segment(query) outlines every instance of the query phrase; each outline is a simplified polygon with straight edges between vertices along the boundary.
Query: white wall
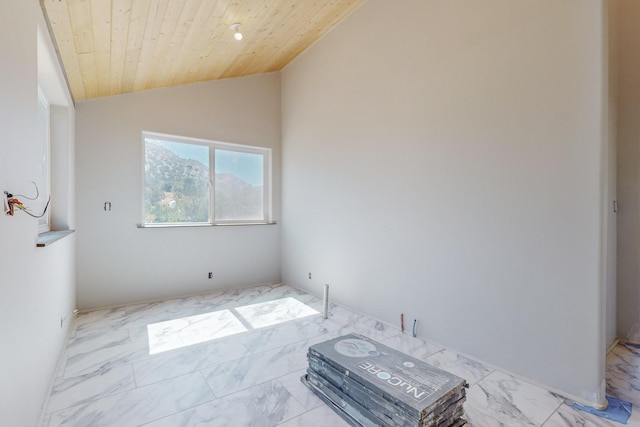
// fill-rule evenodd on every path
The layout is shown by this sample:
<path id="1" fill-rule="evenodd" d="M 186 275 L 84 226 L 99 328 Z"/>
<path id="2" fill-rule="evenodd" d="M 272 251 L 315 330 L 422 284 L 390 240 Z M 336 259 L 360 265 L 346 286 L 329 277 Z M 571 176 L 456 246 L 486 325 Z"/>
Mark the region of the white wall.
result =
<path id="1" fill-rule="evenodd" d="M 605 62 L 608 91 L 607 117 L 605 121 L 606 141 L 606 148 L 603 152 L 603 167 L 606 178 L 603 182 L 603 219 L 605 223 L 603 227 L 605 231 L 603 238 L 605 246 L 603 250 L 607 257 L 603 272 L 605 287 L 605 310 L 606 314 L 605 343 L 608 347 L 617 341 L 617 329 L 617 214 L 614 209 L 614 202 L 617 198 L 617 62 L 618 49 L 617 32 L 617 20 L 618 13 L 617 0 L 606 2 L 607 29 L 606 46 L 609 59 Z"/>
<path id="2" fill-rule="evenodd" d="M 283 193 L 282 218 L 282 281 L 320 293 L 322 283 L 330 283 L 334 300 L 398 325 L 400 314 L 419 321 L 418 334 L 537 381 L 583 401 L 598 405 L 603 403 L 605 328 L 603 233 L 604 190 L 607 186 L 605 164 L 606 55 L 603 4 L 600 0 L 512 0 L 395 2 L 370 0 L 283 71 L 282 82 Z"/>
<path id="3" fill-rule="evenodd" d="M 279 220 L 280 190 L 280 74 L 263 75 L 196 84 L 87 101 L 77 104 L 77 149 L 76 153 L 77 183 L 78 306 L 83 309 L 108 306 L 172 296 L 194 294 L 217 289 L 280 281 L 280 254 L 279 225 L 146 229 L 136 228 L 141 220 L 142 150 L 141 131 L 148 131 L 273 148 L 274 219 Z M 112 212 L 104 212 L 104 201 L 112 202 Z M 213 271 L 214 280 L 207 280 L 208 271 Z"/>
<path id="4" fill-rule="evenodd" d="M 617 125 L 618 129 L 618 198 L 619 202 L 618 231 L 618 336 L 640 342 L 640 164 L 640 28 L 638 24 L 640 17 L 640 2 L 625 0 L 618 0 L 613 3 L 617 10 L 616 30 L 617 44 L 617 87 L 618 99 L 617 103 L 618 113 Z"/>
<path id="5" fill-rule="evenodd" d="M 0 322 L 3 326 L 0 335 L 1 346 L 0 359 L 0 426 L 32 427 L 37 424 L 42 405 L 50 386 L 54 369 L 64 341 L 75 302 L 75 276 L 74 237 L 68 237 L 45 248 L 36 248 L 37 220 L 18 212 L 13 218 L 0 213 L 0 234 L 3 240 L 0 249 Z M 36 115 L 38 76 L 37 57 L 37 27 L 47 30 L 37 2 L 17 0 L 0 1 L 0 55 L 2 62 L 0 69 L 0 162 L 0 191 L 6 190 L 17 193 L 31 193 L 33 189 L 31 182 L 39 174 L 42 163 L 41 147 L 36 138 Z M 63 193 L 72 194 L 73 176 L 66 175 Z M 66 92 L 67 116 L 72 121 L 73 108 Z M 66 147 L 72 146 L 72 137 L 68 133 L 66 141 L 59 141 Z M 58 84 L 62 85 L 60 67 L 55 66 Z M 54 193 L 51 204 L 59 202 Z M 61 163 L 69 163 L 68 159 L 59 158 Z M 61 327 L 61 317 L 66 319 Z"/>

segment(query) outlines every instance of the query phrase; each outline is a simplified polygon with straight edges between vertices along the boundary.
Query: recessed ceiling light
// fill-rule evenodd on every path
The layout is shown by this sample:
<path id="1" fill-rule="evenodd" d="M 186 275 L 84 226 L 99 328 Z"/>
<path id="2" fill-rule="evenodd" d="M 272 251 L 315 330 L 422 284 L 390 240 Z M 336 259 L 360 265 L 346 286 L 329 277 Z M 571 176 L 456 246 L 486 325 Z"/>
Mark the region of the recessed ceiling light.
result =
<path id="1" fill-rule="evenodd" d="M 242 40 L 243 36 L 241 32 L 239 30 L 240 23 L 235 23 L 230 26 L 230 29 L 235 32 L 234 33 L 233 37 L 237 40 L 239 41 Z"/>

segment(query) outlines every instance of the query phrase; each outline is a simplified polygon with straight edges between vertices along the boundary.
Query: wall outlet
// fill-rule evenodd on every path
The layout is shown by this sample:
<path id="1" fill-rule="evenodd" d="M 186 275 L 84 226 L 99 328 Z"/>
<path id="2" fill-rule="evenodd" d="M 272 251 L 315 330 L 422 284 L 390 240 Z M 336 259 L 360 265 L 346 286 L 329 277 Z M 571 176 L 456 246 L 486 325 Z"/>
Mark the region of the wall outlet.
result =
<path id="1" fill-rule="evenodd" d="M 310 271 L 308 274 L 308 278 L 311 279 L 312 279 L 312 274 Z"/>
<path id="2" fill-rule="evenodd" d="M 214 273 L 210 272 L 208 274 L 208 279 L 212 279 L 213 278 L 213 274 Z"/>

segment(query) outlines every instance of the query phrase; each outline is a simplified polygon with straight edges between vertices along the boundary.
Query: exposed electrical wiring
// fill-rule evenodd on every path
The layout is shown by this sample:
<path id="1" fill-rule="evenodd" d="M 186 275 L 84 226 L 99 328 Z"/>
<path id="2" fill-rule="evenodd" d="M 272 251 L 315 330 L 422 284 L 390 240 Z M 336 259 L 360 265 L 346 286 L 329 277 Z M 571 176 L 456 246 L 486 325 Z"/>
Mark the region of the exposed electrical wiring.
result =
<path id="1" fill-rule="evenodd" d="M 14 195 L 8 192 L 9 191 L 4 191 L 5 198 L 4 203 L 5 215 L 13 216 L 16 208 L 22 211 L 28 215 L 34 218 L 42 218 L 46 214 L 48 207 L 50 203 L 50 196 L 48 197 L 47 202 L 42 213 L 39 215 L 34 214 L 30 212 L 28 207 L 27 207 L 17 198 L 18 196 L 28 200 L 36 200 L 40 195 L 38 187 L 36 183 L 32 181 L 35 187 L 36 191 L 36 197 L 34 198 L 23 195 L 18 194 Z"/>
<path id="2" fill-rule="evenodd" d="M 17 207 L 24 206 L 20 203 L 18 199 L 13 198 L 13 195 L 5 191 L 5 213 L 10 216 L 14 216 L 14 209 L 17 205 Z"/>
<path id="3" fill-rule="evenodd" d="M 29 212 L 27 208 L 17 199 L 13 198 L 9 199 L 9 205 L 12 206 L 12 202 L 15 207 L 16 207 L 21 210 L 28 215 L 34 218 L 42 218 L 45 214 L 48 208 L 50 201 L 50 197 L 49 197 L 43 211 L 40 215 L 36 215 Z M 10 207 L 10 209 L 13 213 L 13 208 Z"/>
<path id="4" fill-rule="evenodd" d="M 25 195 L 20 194 L 16 194 L 12 196 L 14 197 L 21 197 L 28 200 L 34 200 L 38 199 L 39 195 L 39 190 L 37 184 L 33 181 L 30 182 L 34 185 L 36 192 L 36 196 L 32 198 Z"/>

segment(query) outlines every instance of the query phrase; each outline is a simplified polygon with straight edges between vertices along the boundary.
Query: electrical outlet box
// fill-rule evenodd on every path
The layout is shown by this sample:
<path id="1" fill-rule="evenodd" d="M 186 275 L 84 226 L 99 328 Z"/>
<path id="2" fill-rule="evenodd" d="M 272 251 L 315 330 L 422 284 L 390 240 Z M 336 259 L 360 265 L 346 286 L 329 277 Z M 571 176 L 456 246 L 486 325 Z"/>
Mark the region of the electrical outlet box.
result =
<path id="1" fill-rule="evenodd" d="M 212 279 L 213 278 L 213 274 L 214 273 L 210 272 L 208 274 L 208 279 Z"/>

